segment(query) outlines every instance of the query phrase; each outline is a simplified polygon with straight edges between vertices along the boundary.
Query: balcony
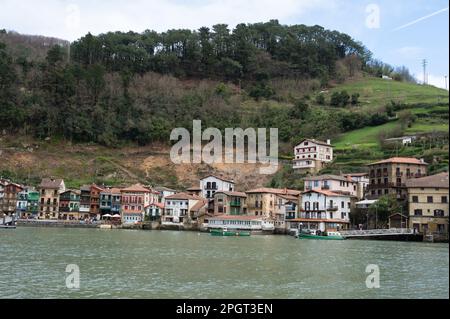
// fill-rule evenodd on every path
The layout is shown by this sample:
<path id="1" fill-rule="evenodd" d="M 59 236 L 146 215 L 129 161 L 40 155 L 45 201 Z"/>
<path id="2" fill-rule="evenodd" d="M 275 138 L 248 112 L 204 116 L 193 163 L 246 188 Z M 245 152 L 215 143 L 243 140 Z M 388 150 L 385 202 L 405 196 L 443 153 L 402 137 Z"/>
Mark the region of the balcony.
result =
<path id="1" fill-rule="evenodd" d="M 329 206 L 331 205 L 327 206 L 327 211 L 336 211 L 340 208 L 337 206 Z"/>
<path id="2" fill-rule="evenodd" d="M 329 190 L 330 188 L 330 186 L 328 185 L 324 185 L 320 188 L 323 190 Z"/>
<path id="3" fill-rule="evenodd" d="M 217 184 L 216 186 L 211 185 L 207 185 L 205 188 L 205 190 L 218 190 Z"/>
<path id="4" fill-rule="evenodd" d="M 285 205 L 285 208 L 286 212 L 295 212 L 296 208 L 294 205 Z"/>
<path id="5" fill-rule="evenodd" d="M 239 207 L 241 206 L 241 202 L 237 201 L 232 201 L 231 203 L 230 201 L 230 206 L 235 207 Z"/>

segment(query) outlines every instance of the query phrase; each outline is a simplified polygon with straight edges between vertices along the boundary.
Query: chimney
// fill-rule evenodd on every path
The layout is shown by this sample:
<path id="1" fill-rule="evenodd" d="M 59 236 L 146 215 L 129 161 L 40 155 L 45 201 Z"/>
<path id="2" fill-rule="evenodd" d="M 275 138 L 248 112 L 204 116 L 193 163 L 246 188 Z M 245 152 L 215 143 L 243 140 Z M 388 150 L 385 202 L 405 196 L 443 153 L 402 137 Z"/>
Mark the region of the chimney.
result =
<path id="1" fill-rule="evenodd" d="M 326 143 L 329 145 L 331 145 L 331 140 L 329 139 L 327 139 Z"/>
<path id="2" fill-rule="evenodd" d="M 422 163 L 425 163 L 424 158 L 420 158 L 420 162 Z"/>

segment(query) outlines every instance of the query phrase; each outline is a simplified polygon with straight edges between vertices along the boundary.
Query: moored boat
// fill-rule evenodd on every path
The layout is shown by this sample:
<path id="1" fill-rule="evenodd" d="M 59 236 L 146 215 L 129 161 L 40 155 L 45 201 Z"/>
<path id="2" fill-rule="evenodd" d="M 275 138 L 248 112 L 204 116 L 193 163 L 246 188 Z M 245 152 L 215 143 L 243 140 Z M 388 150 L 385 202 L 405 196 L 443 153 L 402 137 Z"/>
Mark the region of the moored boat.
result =
<path id="1" fill-rule="evenodd" d="M 305 231 L 299 232 L 298 237 L 300 239 L 308 239 L 327 240 L 344 240 L 345 238 L 338 232 L 322 232 L 314 230 L 308 230 L 310 231 Z"/>
<path id="2" fill-rule="evenodd" d="M 211 229 L 210 232 L 212 236 L 250 236 L 251 234 L 250 232 L 246 231 L 230 231 L 225 228 L 226 229 Z"/>

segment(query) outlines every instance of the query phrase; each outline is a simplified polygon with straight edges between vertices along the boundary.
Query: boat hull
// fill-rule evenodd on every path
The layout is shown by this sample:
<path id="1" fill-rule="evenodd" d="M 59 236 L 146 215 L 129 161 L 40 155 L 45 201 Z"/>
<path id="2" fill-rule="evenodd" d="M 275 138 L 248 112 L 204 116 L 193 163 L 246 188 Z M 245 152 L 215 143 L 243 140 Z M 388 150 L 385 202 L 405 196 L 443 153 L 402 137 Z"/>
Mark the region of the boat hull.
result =
<path id="1" fill-rule="evenodd" d="M 322 236 L 306 234 L 299 234 L 299 239 L 309 239 L 326 240 L 343 240 L 346 238 L 339 236 Z"/>
<path id="2" fill-rule="evenodd" d="M 251 235 L 251 233 L 250 232 L 240 231 L 231 231 L 215 230 L 211 230 L 210 232 L 212 236 L 228 236 L 247 237 Z"/>

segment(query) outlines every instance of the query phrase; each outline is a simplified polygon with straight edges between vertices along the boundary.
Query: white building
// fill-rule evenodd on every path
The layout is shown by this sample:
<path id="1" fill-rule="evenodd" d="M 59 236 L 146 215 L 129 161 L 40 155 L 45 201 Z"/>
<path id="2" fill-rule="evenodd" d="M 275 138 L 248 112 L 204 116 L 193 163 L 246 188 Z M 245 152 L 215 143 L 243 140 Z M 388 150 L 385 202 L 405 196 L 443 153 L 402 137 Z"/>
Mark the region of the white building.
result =
<path id="1" fill-rule="evenodd" d="M 363 199 L 365 198 L 366 190 L 370 182 L 368 173 L 351 173 L 347 174 L 342 175 L 347 178 L 351 178 L 353 180 L 352 181 L 356 182 L 357 187 L 356 196 L 358 200 Z"/>
<path id="2" fill-rule="evenodd" d="M 357 182 L 354 181 L 349 177 L 340 176 L 328 174 L 328 175 L 313 176 L 311 177 L 305 178 L 304 189 L 305 191 L 314 190 L 326 190 L 330 191 L 349 195 L 357 197 Z"/>
<path id="3" fill-rule="evenodd" d="M 312 139 L 303 139 L 294 149 L 293 168 L 301 171 L 299 172 L 306 172 L 315 173 L 319 171 L 328 163 L 333 162 L 333 149 L 330 140 L 324 142 Z"/>
<path id="4" fill-rule="evenodd" d="M 189 213 L 196 204 L 203 199 L 196 196 L 190 195 L 186 193 L 176 193 L 178 194 L 171 195 L 165 198 L 164 209 L 164 214 L 162 217 L 162 224 L 182 224 L 185 220 L 189 218 Z"/>
<path id="5" fill-rule="evenodd" d="M 347 229 L 350 222 L 351 200 L 351 196 L 332 192 L 327 190 L 310 190 L 302 193 L 302 203 L 300 209 L 299 218 L 290 221 L 299 222 L 304 229 L 318 229 L 322 231 L 333 231 Z"/>
<path id="6" fill-rule="evenodd" d="M 221 229 L 236 230 L 259 231 L 268 231 L 272 232 L 275 228 L 273 221 L 262 219 L 264 218 L 256 216 L 228 215 L 223 215 L 215 217 L 208 219 L 208 229 Z"/>
<path id="7" fill-rule="evenodd" d="M 160 203 L 164 203 L 166 197 L 176 194 L 176 190 L 165 187 L 154 187 L 153 190 L 158 193 L 158 202 Z"/>
<path id="8" fill-rule="evenodd" d="M 233 180 L 226 179 L 220 176 L 221 177 L 210 175 L 200 180 L 200 187 L 204 198 L 212 200 L 214 197 L 215 192 L 220 191 L 229 191 L 233 192 L 235 188 L 235 184 Z"/>

